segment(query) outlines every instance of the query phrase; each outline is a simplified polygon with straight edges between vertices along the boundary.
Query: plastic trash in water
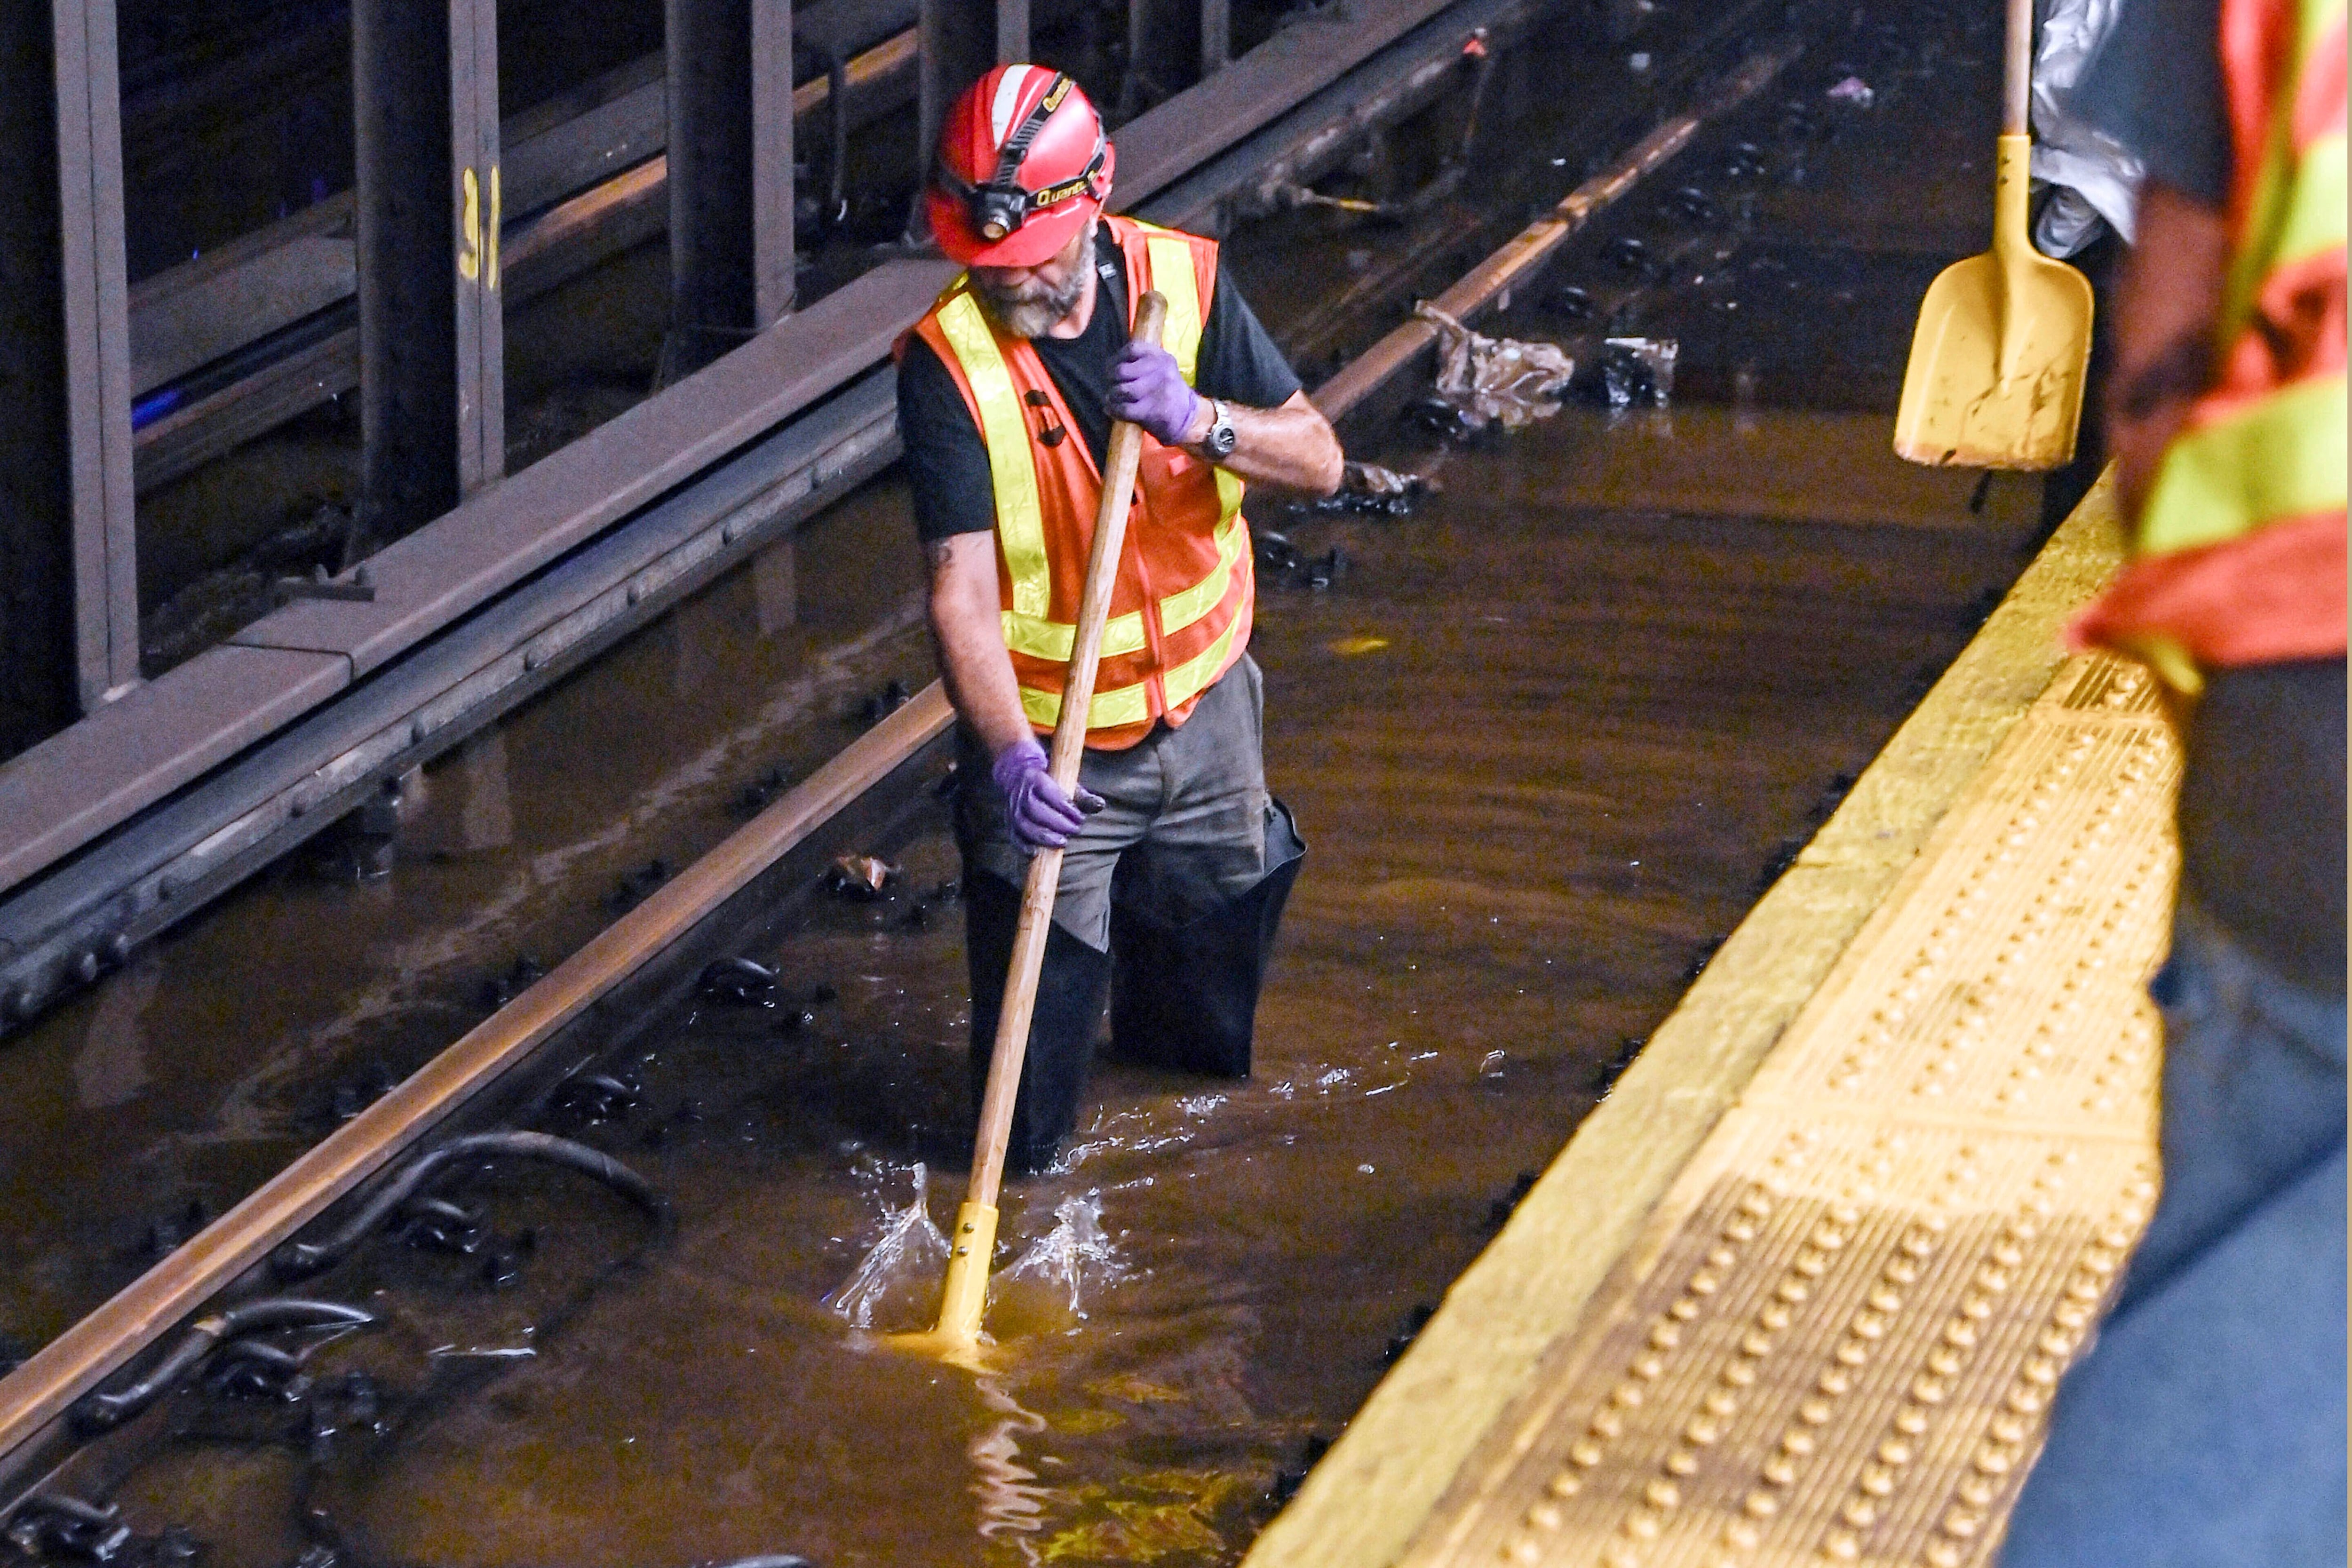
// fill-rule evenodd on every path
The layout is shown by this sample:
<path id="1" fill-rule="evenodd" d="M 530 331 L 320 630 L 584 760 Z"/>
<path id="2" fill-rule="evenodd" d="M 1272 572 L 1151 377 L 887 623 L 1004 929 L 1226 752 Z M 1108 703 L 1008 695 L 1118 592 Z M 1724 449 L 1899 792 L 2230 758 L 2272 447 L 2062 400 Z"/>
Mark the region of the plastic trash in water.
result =
<path id="1" fill-rule="evenodd" d="M 1858 76 L 1849 75 L 1827 89 L 1826 96 L 1832 100 L 1849 103 L 1859 109 L 1869 109 L 1874 101 L 1874 90 Z"/>
<path id="2" fill-rule="evenodd" d="M 1509 431 L 1556 413 L 1576 369 L 1573 361 L 1555 344 L 1488 337 L 1471 331 L 1448 313 L 1424 301 L 1415 306 L 1416 315 L 1434 326 L 1439 335 L 1435 398 L 1454 411 L 1462 425 L 1473 432 L 1496 424 Z"/>
<path id="3" fill-rule="evenodd" d="M 950 1250 L 949 1242 L 928 1211 L 928 1169 L 919 1162 L 912 1166 L 913 1196 L 906 1209 L 887 1212 L 883 1235 L 841 1287 L 822 1302 L 856 1329 L 879 1332 L 916 1331 L 929 1327 L 937 1310 Z"/>
<path id="4" fill-rule="evenodd" d="M 1085 1319 L 1084 1302 L 1089 1295 L 1116 1282 L 1123 1272 L 1102 1226 L 1099 1192 L 1090 1192 L 1083 1196 L 1065 1199 L 1055 1207 L 1056 1224 L 1051 1231 L 1031 1242 L 1010 1265 L 997 1273 L 992 1280 L 992 1292 L 1007 1297 L 1016 1293 L 1043 1295 L 1075 1318 Z"/>
<path id="5" fill-rule="evenodd" d="M 1593 391 L 1604 405 L 1612 409 L 1665 406 L 1671 396 L 1678 349 L 1677 340 L 1623 337 L 1604 339 L 1603 351 Z"/>
<path id="6" fill-rule="evenodd" d="M 1333 494 L 1307 503 L 1307 510 L 1323 513 L 1340 513 L 1401 517 L 1410 515 L 1420 499 L 1436 487 L 1423 475 L 1400 472 L 1375 465 L 1350 460 L 1344 465 L 1341 485 Z"/>

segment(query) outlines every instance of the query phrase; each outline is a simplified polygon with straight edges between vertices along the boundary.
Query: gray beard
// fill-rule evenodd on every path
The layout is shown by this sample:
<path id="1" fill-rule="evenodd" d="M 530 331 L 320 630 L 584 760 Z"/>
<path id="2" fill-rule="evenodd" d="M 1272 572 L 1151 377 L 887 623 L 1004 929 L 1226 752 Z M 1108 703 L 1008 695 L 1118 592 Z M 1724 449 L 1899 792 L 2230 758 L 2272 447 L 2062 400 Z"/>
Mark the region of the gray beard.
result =
<path id="1" fill-rule="evenodd" d="M 1018 338 L 1032 339 L 1044 335 L 1076 310 L 1087 283 L 1087 272 L 1082 268 L 1075 270 L 1064 289 L 1045 296 L 1010 297 L 995 291 L 989 283 L 975 276 L 971 282 L 971 292 L 990 319 L 1003 331 Z"/>

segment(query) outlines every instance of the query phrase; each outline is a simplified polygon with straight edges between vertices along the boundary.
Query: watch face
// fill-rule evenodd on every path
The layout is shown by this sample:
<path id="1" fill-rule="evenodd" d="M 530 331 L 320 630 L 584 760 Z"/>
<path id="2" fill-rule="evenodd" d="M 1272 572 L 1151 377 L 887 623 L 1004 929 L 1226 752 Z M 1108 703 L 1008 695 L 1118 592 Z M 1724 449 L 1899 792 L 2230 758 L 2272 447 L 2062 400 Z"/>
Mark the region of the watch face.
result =
<path id="1" fill-rule="evenodd" d="M 1236 436 L 1230 425 L 1221 424 L 1212 427 L 1207 438 L 1206 446 L 1212 454 L 1218 457 L 1230 456 L 1236 445 Z"/>

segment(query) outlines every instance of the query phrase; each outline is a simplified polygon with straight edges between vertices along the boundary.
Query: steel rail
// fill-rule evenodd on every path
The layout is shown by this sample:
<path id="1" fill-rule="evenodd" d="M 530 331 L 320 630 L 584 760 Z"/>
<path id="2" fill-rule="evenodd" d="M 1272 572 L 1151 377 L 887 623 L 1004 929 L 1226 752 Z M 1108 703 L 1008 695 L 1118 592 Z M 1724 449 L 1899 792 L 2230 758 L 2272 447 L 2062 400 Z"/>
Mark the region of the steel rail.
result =
<path id="1" fill-rule="evenodd" d="M 13 1479 L 26 1453 L 78 1399 L 136 1357 L 170 1328 L 236 1280 L 278 1245 L 504 1078 L 564 1027 L 652 962 L 778 860 L 944 732 L 953 717 L 942 686 L 936 681 L 756 817 L 368 1109 L 299 1158 L 145 1274 L 0 1381 L 0 1484 Z M 1598 180 L 1612 202 L 1685 144 L 1698 123 L 1746 100 L 1795 56 L 1792 45 L 1750 58 L 1705 100 L 1705 114 L 1676 116 Z M 1383 352 L 1395 333 L 1318 388 L 1313 401 L 1334 419 L 1359 405 L 1382 380 L 1409 367 L 1417 353 Z M 1468 275 L 1474 280 L 1497 276 L 1497 262 L 1523 254 L 1524 234 Z M 1530 277 L 1539 256 L 1509 268 L 1504 281 Z M 1688 121 L 1667 152 L 1656 153 L 1664 134 Z M 1381 367 L 1376 377 L 1360 373 L 1376 355 Z"/>
<path id="2" fill-rule="evenodd" d="M 0 1380 L 0 1475 L 8 1474 L 16 1455 L 102 1380 L 267 1256 L 269 1250 L 498 1081 L 564 1026 L 672 945 L 676 940 L 945 731 L 952 714 L 936 682 L 821 768 L 397 1087 L 300 1157 L 125 1289 Z"/>
<path id="3" fill-rule="evenodd" d="M 1529 279 L 1561 246 L 1648 174 L 1677 154 L 1706 122 L 1744 102 L 1766 86 L 1802 51 L 1794 39 L 1750 58 L 1703 94 L 1698 104 L 1660 124 L 1606 169 L 1580 184 L 1545 217 L 1532 223 L 1432 301 L 1435 307 L 1465 323 L 1521 281 Z M 1435 346 L 1438 332 L 1429 322 L 1417 318 L 1397 328 L 1320 387 L 1314 395 L 1318 407 L 1334 419 L 1358 405 L 1370 392 Z"/>

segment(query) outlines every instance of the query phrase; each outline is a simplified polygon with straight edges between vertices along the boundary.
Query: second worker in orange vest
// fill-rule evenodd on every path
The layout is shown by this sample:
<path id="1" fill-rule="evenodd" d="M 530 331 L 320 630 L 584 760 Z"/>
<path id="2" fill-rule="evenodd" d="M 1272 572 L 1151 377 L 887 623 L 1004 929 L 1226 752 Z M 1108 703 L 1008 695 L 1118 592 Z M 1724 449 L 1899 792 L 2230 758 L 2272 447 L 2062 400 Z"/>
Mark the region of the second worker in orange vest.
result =
<path id="1" fill-rule="evenodd" d="M 1015 1171 L 1050 1165 L 1074 1126 L 1094 1041 L 1108 1002 L 1114 1051 L 1158 1066 L 1232 1077 L 1249 1072 L 1255 1013 L 1266 958 L 1304 845 L 1264 782 L 1259 671 L 1246 653 L 1255 600 L 1250 536 L 1240 509 L 1246 480 L 1328 494 L 1342 474 L 1339 443 L 1237 292 L 1221 282 L 1215 242 L 1103 214 L 1116 155 L 1092 105 L 1066 75 L 1016 64 L 992 70 L 961 98 L 945 123 L 928 215 L 941 248 L 968 267 L 900 344 L 900 431 L 929 574 L 929 614 L 944 679 L 960 720 L 957 835 L 964 861 L 975 1101 L 985 1079 L 1028 857 L 1054 845 L 1066 850 L 1008 1156 Z M 1076 800 L 1048 777 L 1043 739 L 1056 722 L 1111 422 L 1140 425 L 1145 447 L 1101 657 Z M 1154 289 L 1170 301 L 1162 347 L 1128 344 L 1134 302 Z"/>

